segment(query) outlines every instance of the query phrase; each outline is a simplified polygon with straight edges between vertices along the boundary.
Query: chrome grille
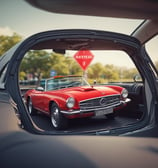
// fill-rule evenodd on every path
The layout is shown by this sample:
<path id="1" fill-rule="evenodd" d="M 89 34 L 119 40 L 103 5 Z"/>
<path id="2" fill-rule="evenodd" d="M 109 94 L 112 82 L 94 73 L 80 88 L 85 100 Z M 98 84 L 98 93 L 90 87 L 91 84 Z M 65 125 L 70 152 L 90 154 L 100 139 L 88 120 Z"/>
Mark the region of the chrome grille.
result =
<path id="1" fill-rule="evenodd" d="M 96 110 L 100 108 L 103 108 L 112 107 L 116 106 L 120 104 L 120 95 L 111 95 L 113 96 L 108 96 L 100 97 L 92 99 L 90 99 L 83 101 L 80 102 L 80 109 L 84 111 Z"/>

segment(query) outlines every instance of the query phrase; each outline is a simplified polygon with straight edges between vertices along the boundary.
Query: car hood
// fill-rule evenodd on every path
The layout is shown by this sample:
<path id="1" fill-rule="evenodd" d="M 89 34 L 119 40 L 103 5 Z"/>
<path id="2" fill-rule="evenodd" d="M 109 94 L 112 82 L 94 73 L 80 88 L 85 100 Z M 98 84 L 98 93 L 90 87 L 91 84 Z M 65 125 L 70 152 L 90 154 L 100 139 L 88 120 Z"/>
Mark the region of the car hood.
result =
<path id="1" fill-rule="evenodd" d="M 56 94 L 60 95 L 64 97 L 74 97 L 76 100 L 81 101 L 87 99 L 89 99 L 99 97 L 111 95 L 118 94 L 120 94 L 120 92 L 112 88 L 104 86 L 84 86 L 80 87 L 76 87 L 61 89 L 56 91 L 55 90 Z M 54 95 L 54 91 L 51 91 L 50 94 L 52 93 Z"/>

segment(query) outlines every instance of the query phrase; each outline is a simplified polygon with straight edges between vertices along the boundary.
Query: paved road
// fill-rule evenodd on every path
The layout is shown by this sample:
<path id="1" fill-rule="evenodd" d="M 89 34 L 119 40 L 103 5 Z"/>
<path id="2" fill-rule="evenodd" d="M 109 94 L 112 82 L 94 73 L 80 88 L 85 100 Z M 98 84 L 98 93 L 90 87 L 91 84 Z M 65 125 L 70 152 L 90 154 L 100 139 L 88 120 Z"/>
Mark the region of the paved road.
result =
<path id="1" fill-rule="evenodd" d="M 93 131 L 109 129 L 114 128 L 121 127 L 126 125 L 137 121 L 137 119 L 130 118 L 124 117 L 118 117 L 118 116 L 114 119 L 110 119 L 112 120 L 105 118 L 107 117 L 95 117 L 91 118 L 77 119 L 70 120 L 69 127 L 68 129 L 59 132 L 64 132 L 75 133 L 83 131 L 85 132 L 88 131 Z M 32 117 L 33 120 L 38 127 L 43 130 L 51 131 L 55 131 L 51 123 L 50 118 L 42 114 L 37 114 L 37 115 Z"/>
<path id="2" fill-rule="evenodd" d="M 5 90 L 0 90 L 0 102 L 3 102 L 8 103 L 9 99 L 9 97 L 8 92 L 7 94 Z"/>

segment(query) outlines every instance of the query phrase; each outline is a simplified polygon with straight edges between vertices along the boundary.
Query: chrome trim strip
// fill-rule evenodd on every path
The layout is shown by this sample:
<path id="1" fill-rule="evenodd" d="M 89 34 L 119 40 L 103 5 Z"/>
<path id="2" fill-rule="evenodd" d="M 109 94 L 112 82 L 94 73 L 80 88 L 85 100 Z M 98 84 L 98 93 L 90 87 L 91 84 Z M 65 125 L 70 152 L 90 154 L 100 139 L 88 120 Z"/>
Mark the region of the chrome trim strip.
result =
<path id="1" fill-rule="evenodd" d="M 130 98 L 126 98 L 126 100 L 125 101 L 121 101 L 121 103 L 127 103 L 131 101 L 131 99 Z"/>
<path id="2" fill-rule="evenodd" d="M 85 111 L 85 110 L 90 111 L 92 108 L 92 110 L 95 109 L 102 107 L 103 108 L 117 106 L 120 102 L 120 96 L 119 94 L 115 94 L 115 95 L 104 96 L 95 98 L 89 99 L 84 100 L 79 103 L 80 104 L 80 108 Z M 103 99 L 110 99 L 111 97 L 112 99 L 111 98 L 112 101 L 113 102 L 108 102 L 111 100 L 105 100 L 107 101 L 106 103 L 101 105 L 100 101 Z M 99 102 L 94 102 L 97 101 Z"/>
<path id="3" fill-rule="evenodd" d="M 80 101 L 80 103 L 83 102 L 90 100 L 99 99 L 97 98 L 109 97 L 116 96 L 120 96 L 120 94 L 114 94 L 112 95 L 107 96 L 105 95 L 101 96 L 89 99 L 86 99 L 82 101 Z"/>

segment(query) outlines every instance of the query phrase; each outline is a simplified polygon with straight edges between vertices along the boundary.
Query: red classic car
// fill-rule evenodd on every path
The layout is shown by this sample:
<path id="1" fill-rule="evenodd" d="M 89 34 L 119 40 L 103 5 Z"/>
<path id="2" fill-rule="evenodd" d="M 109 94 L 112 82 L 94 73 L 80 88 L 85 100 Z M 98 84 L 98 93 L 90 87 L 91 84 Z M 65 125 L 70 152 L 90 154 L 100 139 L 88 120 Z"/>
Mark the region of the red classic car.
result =
<path id="1" fill-rule="evenodd" d="M 111 118 L 114 117 L 114 111 L 119 108 L 124 106 L 131 99 L 128 99 L 128 91 L 122 87 L 116 86 L 104 86 L 98 85 L 90 86 L 84 78 L 80 76 L 55 76 L 57 77 L 50 78 L 45 80 L 45 85 L 43 89 L 43 87 L 39 87 L 33 90 L 28 90 L 24 96 L 30 115 L 34 115 L 38 110 L 50 116 L 51 117 L 51 121 L 53 125 L 56 129 L 63 129 L 67 127 L 69 119 L 78 118 L 97 116 L 104 115 Z"/>

